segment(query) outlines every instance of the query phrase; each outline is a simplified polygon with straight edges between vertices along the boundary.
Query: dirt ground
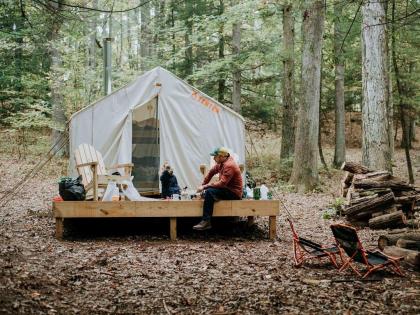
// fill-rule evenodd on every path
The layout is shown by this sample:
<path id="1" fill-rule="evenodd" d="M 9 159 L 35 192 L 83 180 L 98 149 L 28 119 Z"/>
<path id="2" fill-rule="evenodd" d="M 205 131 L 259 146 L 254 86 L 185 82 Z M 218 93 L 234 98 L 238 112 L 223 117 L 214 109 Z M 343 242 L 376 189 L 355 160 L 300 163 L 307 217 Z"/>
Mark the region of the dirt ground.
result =
<path id="1" fill-rule="evenodd" d="M 214 222 L 214 229 L 205 233 L 192 232 L 191 227 L 197 220 L 180 221 L 179 241 L 169 242 L 167 220 L 89 220 L 67 224 L 65 241 L 57 241 L 54 237 L 54 224 L 50 201 L 58 192 L 57 180 L 66 168 L 66 160 L 54 159 L 42 172 L 28 182 L 14 199 L 0 210 L 0 314 L 278 314 L 312 314 L 323 313 L 346 314 L 420 314 L 420 273 L 404 269 L 406 276 L 402 278 L 387 272 L 378 272 L 366 281 L 361 281 L 349 271 L 339 273 L 327 262 L 312 262 L 301 268 L 293 268 L 291 235 L 284 210 L 278 220 L 278 238 L 274 241 L 267 240 L 268 218 L 258 218 L 256 226 L 248 229 L 243 221 L 222 220 Z M 340 171 L 321 172 L 322 188 L 320 192 L 303 195 L 292 193 L 280 188 L 278 195 L 294 217 L 297 229 L 302 235 L 325 244 L 332 242 L 329 225 L 336 221 L 323 219 L 323 211 L 336 199 L 341 175 Z M 16 154 L 3 150 L 0 154 L 0 197 L 40 160 L 39 156 L 27 155 L 25 159 L 18 159 Z M 364 229 L 358 232 L 366 247 L 376 247 L 378 235 L 384 232 Z M 402 150 L 396 150 L 396 174 L 406 178 Z M 360 149 L 350 149 L 347 154 L 349 160 L 361 161 Z M 323 150 L 329 162 L 334 151 L 330 147 Z M 266 146 L 274 147 L 275 138 L 267 136 Z M 419 185 L 420 165 L 420 160 L 416 165 L 416 180 Z M 420 156 L 418 148 L 412 152 L 415 161 Z"/>

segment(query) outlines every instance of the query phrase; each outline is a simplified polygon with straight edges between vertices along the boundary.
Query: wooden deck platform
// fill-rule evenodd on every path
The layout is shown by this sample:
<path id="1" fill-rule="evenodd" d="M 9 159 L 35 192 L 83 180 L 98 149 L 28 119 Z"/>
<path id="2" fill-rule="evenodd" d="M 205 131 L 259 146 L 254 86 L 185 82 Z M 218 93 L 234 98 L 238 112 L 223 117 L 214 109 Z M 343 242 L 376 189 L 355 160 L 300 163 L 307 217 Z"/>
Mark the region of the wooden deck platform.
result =
<path id="1" fill-rule="evenodd" d="M 167 217 L 170 219 L 170 236 L 171 240 L 175 240 L 177 236 L 177 217 L 202 217 L 202 212 L 203 200 L 176 201 L 168 200 L 160 200 L 158 201 L 127 201 L 113 202 L 91 201 L 73 201 L 53 202 L 53 210 L 56 221 L 56 237 L 60 240 L 63 236 L 63 224 L 65 219 L 74 218 L 123 218 L 134 217 L 138 218 Z M 248 220 L 252 220 L 256 216 L 269 216 L 269 238 L 273 240 L 276 236 L 276 218 L 279 214 L 280 208 L 279 200 L 241 200 L 235 201 L 227 200 L 223 200 L 215 203 L 213 216 L 220 217 L 247 216 Z"/>

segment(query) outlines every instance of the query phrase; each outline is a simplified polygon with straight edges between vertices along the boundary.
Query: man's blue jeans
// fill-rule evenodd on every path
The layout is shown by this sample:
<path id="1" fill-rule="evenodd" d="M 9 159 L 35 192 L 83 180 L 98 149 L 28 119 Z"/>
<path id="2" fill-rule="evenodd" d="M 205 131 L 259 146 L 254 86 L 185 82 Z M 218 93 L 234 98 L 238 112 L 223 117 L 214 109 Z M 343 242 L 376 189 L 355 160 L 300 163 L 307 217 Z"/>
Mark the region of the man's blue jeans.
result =
<path id="1" fill-rule="evenodd" d="M 211 218 L 213 213 L 214 203 L 219 200 L 239 200 L 240 198 L 228 189 L 224 188 L 211 188 L 211 187 L 206 189 L 204 195 L 203 216 L 202 220 L 209 221 Z"/>

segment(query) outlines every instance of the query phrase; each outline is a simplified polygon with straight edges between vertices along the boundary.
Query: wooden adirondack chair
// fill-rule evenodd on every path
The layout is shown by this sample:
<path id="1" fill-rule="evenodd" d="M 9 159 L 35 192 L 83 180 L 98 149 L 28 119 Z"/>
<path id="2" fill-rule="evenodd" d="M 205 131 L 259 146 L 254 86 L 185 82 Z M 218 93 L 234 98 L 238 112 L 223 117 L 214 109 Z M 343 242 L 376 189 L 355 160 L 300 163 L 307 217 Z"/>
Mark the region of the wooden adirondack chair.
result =
<path id="1" fill-rule="evenodd" d="M 109 167 L 105 167 L 105 166 L 101 153 L 97 151 L 94 147 L 88 144 L 81 144 L 76 150 L 74 155 L 78 174 L 82 176 L 82 182 L 88 195 L 93 195 L 93 200 L 98 200 L 98 187 L 106 187 L 111 180 L 117 182 L 117 184 L 121 184 L 125 181 L 132 179 L 131 172 L 133 167 L 133 163 L 119 164 Z M 118 169 L 124 169 L 124 175 L 110 175 L 108 170 L 116 170 Z M 92 194 L 88 192 L 92 190 Z"/>

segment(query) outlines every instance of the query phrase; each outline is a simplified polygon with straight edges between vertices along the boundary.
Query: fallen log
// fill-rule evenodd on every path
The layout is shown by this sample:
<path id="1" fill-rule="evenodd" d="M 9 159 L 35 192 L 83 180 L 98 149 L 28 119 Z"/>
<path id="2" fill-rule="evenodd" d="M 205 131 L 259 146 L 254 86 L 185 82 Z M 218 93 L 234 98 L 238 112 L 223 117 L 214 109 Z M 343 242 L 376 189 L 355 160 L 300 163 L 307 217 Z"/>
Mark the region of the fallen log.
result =
<path id="1" fill-rule="evenodd" d="M 369 210 L 378 208 L 381 206 L 390 204 L 394 202 L 394 194 L 391 192 L 387 194 L 386 195 L 377 197 L 357 204 L 352 206 L 347 207 L 343 212 L 345 215 L 349 217 L 354 216 L 360 213 L 369 213 Z"/>
<path id="2" fill-rule="evenodd" d="M 396 246 L 403 248 L 419 251 L 420 251 L 420 241 L 409 240 L 403 239 L 399 239 L 396 244 Z"/>
<path id="3" fill-rule="evenodd" d="M 360 203 L 363 202 L 367 201 L 374 198 L 378 197 L 378 194 L 372 194 L 374 195 L 364 196 L 366 197 L 352 198 L 350 201 L 350 205 L 352 206 Z"/>
<path id="4" fill-rule="evenodd" d="M 372 229 L 379 229 L 397 227 L 405 225 L 406 219 L 405 214 L 401 211 L 397 211 L 395 212 L 378 216 L 373 218 L 369 220 L 369 227 Z"/>
<path id="5" fill-rule="evenodd" d="M 354 181 L 366 180 L 385 181 L 391 179 L 392 179 L 392 175 L 387 171 L 379 171 L 375 172 L 372 172 L 364 174 L 355 174 L 353 180 Z"/>
<path id="6" fill-rule="evenodd" d="M 381 235 L 378 240 L 378 247 L 382 250 L 384 247 L 389 246 L 396 245 L 397 241 L 400 239 L 412 240 L 416 241 L 420 241 L 420 230 L 414 230 L 416 231 L 411 231 L 399 233 L 390 233 L 386 235 Z"/>
<path id="7" fill-rule="evenodd" d="M 354 179 L 353 182 L 355 189 L 362 189 L 383 188 L 390 188 L 393 190 L 401 191 L 408 190 L 412 190 L 412 186 L 406 182 L 402 180 L 395 178 L 383 181 L 378 181 L 370 179 L 359 179 L 361 180 Z"/>
<path id="8" fill-rule="evenodd" d="M 396 246 L 386 246 L 383 250 L 383 252 L 387 255 L 394 257 L 404 257 L 404 260 L 401 261 L 401 264 L 410 266 L 416 270 L 420 269 L 420 252 L 398 247 Z"/>
<path id="9" fill-rule="evenodd" d="M 353 162 L 344 162 L 341 167 L 341 170 L 347 171 L 351 173 L 358 174 L 364 174 L 370 172 L 370 170 L 366 167 L 360 164 Z"/>

